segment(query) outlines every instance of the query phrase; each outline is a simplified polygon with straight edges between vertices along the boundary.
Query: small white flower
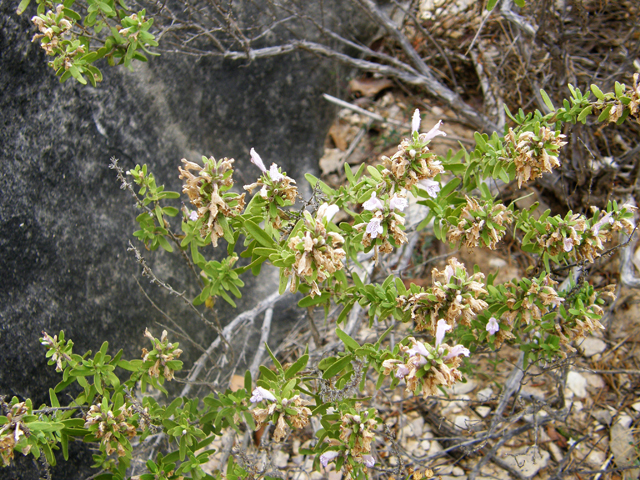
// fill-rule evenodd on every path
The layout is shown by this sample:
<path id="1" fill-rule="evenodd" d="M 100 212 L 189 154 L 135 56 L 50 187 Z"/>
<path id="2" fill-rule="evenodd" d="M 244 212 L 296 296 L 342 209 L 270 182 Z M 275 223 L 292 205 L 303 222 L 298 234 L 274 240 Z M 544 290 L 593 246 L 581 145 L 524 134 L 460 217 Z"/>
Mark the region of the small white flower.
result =
<path id="1" fill-rule="evenodd" d="M 458 344 L 451 348 L 448 354 L 447 355 L 444 359 L 444 361 L 447 361 L 453 358 L 458 356 L 463 355 L 468 357 L 470 354 L 470 350 L 462 345 Z"/>
<path id="2" fill-rule="evenodd" d="M 491 317 L 488 322 L 486 327 L 486 331 L 491 335 L 493 335 L 498 332 L 500 328 L 496 318 L 495 317 Z"/>
<path id="3" fill-rule="evenodd" d="M 250 152 L 251 158 L 251 162 L 259 168 L 262 172 L 266 172 L 267 170 L 261 158 L 257 153 L 254 148 L 251 148 Z"/>
<path id="4" fill-rule="evenodd" d="M 363 203 L 363 207 L 365 210 L 372 211 L 379 210 L 383 209 L 383 205 L 377 197 L 375 190 L 371 195 L 370 199 Z"/>
<path id="5" fill-rule="evenodd" d="M 381 225 L 381 219 L 376 217 L 374 217 L 367 225 L 366 229 L 366 233 L 370 234 L 370 237 L 373 239 L 377 238 L 378 235 L 383 233 L 383 228 Z"/>
<path id="6" fill-rule="evenodd" d="M 575 242 L 574 241 L 572 238 L 565 238 L 563 241 L 563 247 L 565 252 L 570 252 L 573 248 Z"/>
<path id="7" fill-rule="evenodd" d="M 325 202 L 319 207 L 317 214 L 318 217 L 327 219 L 327 221 L 331 221 L 335 214 L 339 211 L 339 207 L 333 204 L 331 205 Z"/>
<path id="8" fill-rule="evenodd" d="M 396 194 L 391 199 L 389 205 L 390 209 L 394 209 L 402 211 L 408 206 L 408 202 L 406 198 L 402 197 L 401 197 Z"/>
<path id="9" fill-rule="evenodd" d="M 330 462 L 340 455 L 340 453 L 336 451 L 327 451 L 320 456 L 320 461 L 322 465 L 326 468 L 329 462 Z"/>
<path id="10" fill-rule="evenodd" d="M 376 463 L 374 457 L 371 455 L 363 455 L 363 460 L 366 467 L 372 468 L 375 464 Z"/>
<path id="11" fill-rule="evenodd" d="M 284 175 L 281 174 L 278 170 L 278 166 L 274 163 L 273 162 L 270 168 L 269 173 L 269 174 L 273 182 L 278 182 L 284 179 Z"/>
<path id="12" fill-rule="evenodd" d="M 441 120 L 427 133 L 420 139 L 426 142 L 431 140 L 437 136 L 439 135 L 446 136 L 445 132 L 439 129 L 439 128 L 442 124 Z"/>
<path id="13" fill-rule="evenodd" d="M 441 187 L 439 182 L 429 179 L 423 179 L 418 182 L 418 186 L 425 190 L 429 196 L 433 197 L 433 198 L 437 197 L 439 191 Z"/>
<path id="14" fill-rule="evenodd" d="M 253 396 L 249 399 L 252 403 L 256 403 L 265 400 L 275 402 L 276 398 L 271 392 L 267 390 L 262 387 L 257 387 L 252 392 Z"/>
<path id="15" fill-rule="evenodd" d="M 189 216 L 189 219 L 192 221 L 197 221 L 198 217 L 198 215 L 196 211 L 192 211 Z"/>
<path id="16" fill-rule="evenodd" d="M 442 342 L 444 338 L 446 331 L 448 331 L 452 329 L 452 328 L 444 319 L 440 319 L 437 323 L 436 338 L 436 347 L 440 345 Z"/>
<path id="17" fill-rule="evenodd" d="M 463 299 L 462 295 L 458 294 L 455 298 L 456 303 L 460 304 L 460 302 L 461 304 Z"/>
<path id="18" fill-rule="evenodd" d="M 419 109 L 416 109 L 413 115 L 412 120 L 412 133 L 414 132 L 418 132 L 420 127 L 421 119 Z"/>

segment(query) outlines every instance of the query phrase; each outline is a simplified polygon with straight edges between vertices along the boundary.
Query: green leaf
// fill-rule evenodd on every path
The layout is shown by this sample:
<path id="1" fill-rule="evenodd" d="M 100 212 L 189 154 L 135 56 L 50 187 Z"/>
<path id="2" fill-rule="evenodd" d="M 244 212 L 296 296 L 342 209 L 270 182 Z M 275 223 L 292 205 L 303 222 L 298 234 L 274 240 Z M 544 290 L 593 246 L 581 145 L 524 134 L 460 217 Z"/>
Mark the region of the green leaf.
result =
<path id="1" fill-rule="evenodd" d="M 317 294 L 315 297 L 308 296 L 301 299 L 298 303 L 298 307 L 304 308 L 320 304 L 325 302 L 331 298 L 331 294 L 326 292 L 318 296 Z"/>
<path id="2" fill-rule="evenodd" d="M 488 4 L 487 5 L 487 11 L 492 11 L 495 6 L 497 2 L 497 0 L 489 0 Z"/>
<path id="3" fill-rule="evenodd" d="M 328 379 L 334 376 L 344 369 L 348 365 L 349 365 L 353 358 L 353 355 L 347 355 L 341 358 L 340 358 L 330 366 L 326 370 L 323 374 L 323 379 Z"/>
<path id="4" fill-rule="evenodd" d="M 244 384 L 245 389 L 248 393 L 252 391 L 252 380 L 251 373 L 248 369 L 245 373 Z"/>
<path id="5" fill-rule="evenodd" d="M 612 105 L 608 105 L 601 113 L 598 118 L 598 122 L 601 122 L 607 119 L 608 119 L 610 110 L 612 109 Z"/>
<path id="6" fill-rule="evenodd" d="M 548 95 L 543 89 L 540 89 L 540 93 L 542 97 L 545 104 L 552 112 L 556 110 Z"/>
<path id="7" fill-rule="evenodd" d="M 379 171 L 373 166 L 369 165 L 368 167 L 367 165 L 367 169 L 372 178 L 378 182 L 382 181 L 382 177 Z"/>
<path id="8" fill-rule="evenodd" d="M 585 123 L 588 115 L 591 114 L 592 108 L 591 104 L 581 111 L 577 118 L 577 120 L 583 123 Z"/>
<path id="9" fill-rule="evenodd" d="M 271 370 L 265 366 L 260 364 L 259 369 L 261 373 L 261 379 L 264 378 L 275 382 L 279 380 L 276 374 Z"/>
<path id="10" fill-rule="evenodd" d="M 307 364 L 309 359 L 309 355 L 305 354 L 300 357 L 297 361 L 286 370 L 285 375 L 285 380 L 288 380 L 298 373 L 300 371 L 305 368 Z"/>
<path id="11" fill-rule="evenodd" d="M 282 366 L 275 356 L 272 352 L 267 343 L 265 341 L 265 346 L 268 353 L 272 359 L 274 363 L 274 364 L 278 369 L 280 372 L 284 372 L 284 370 Z"/>
<path id="12" fill-rule="evenodd" d="M 591 90 L 598 100 L 604 100 L 604 95 L 597 85 L 593 84 L 590 86 Z"/>
<path id="13" fill-rule="evenodd" d="M 345 332 L 339 328 L 336 328 L 336 332 L 337 336 L 341 339 L 345 346 L 353 350 L 359 349 L 361 347 L 359 343 L 351 337 Z"/>
<path id="14" fill-rule="evenodd" d="M 21 1 L 16 11 L 17 15 L 21 15 L 26 9 L 30 3 L 31 0 L 21 0 Z"/>
<path id="15" fill-rule="evenodd" d="M 273 248 L 274 242 L 265 231 L 252 221 L 247 219 L 244 224 L 244 225 L 247 230 L 254 239 L 264 247 Z"/>

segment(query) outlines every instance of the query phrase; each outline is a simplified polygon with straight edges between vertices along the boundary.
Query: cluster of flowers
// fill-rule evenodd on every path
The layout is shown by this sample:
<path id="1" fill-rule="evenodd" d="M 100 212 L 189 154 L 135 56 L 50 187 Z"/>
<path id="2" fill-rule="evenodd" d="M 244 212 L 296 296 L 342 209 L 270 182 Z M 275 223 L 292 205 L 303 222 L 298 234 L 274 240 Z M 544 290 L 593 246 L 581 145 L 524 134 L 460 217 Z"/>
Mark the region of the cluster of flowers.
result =
<path id="1" fill-rule="evenodd" d="M 457 368 L 461 363 L 461 355 L 469 356 L 470 352 L 467 348 L 459 344 L 452 347 L 443 342 L 446 332 L 453 328 L 444 319 L 440 319 L 437 324 L 435 339 L 435 347 L 418 341 L 414 337 L 409 337 L 412 346 L 400 345 L 400 352 L 406 357 L 402 359 L 392 358 L 385 360 L 382 364 L 384 375 L 389 375 L 395 370 L 394 376 L 399 379 L 404 379 L 406 383 L 406 391 L 415 393 L 422 391 L 424 399 L 438 392 L 438 386 L 450 387 L 462 378 L 462 374 Z"/>
<path id="2" fill-rule="evenodd" d="M 162 366 L 162 376 L 169 381 L 173 379 L 175 370 L 181 369 L 182 362 L 175 363 L 182 353 L 182 350 L 178 348 L 179 343 L 169 343 L 167 337 L 167 331 L 163 330 L 162 334 L 160 339 L 156 339 L 146 328 L 144 336 L 150 339 L 154 349 L 150 352 L 145 348 L 142 349 L 143 366 L 148 369 L 148 374 L 152 377 L 157 379 L 160 375 L 160 370 Z M 172 366 L 178 367 L 173 369 Z"/>
<path id="3" fill-rule="evenodd" d="M 291 236 L 288 241 L 288 246 L 295 254 L 295 264 L 290 268 L 285 270 L 285 275 L 292 277 L 290 288 L 293 293 L 296 289 L 297 282 L 301 280 L 312 287 L 311 296 L 320 295 L 318 283 L 324 281 L 337 271 L 341 270 L 344 266 L 343 261 L 346 255 L 345 251 L 341 248 L 345 239 L 337 232 L 327 231 L 327 225 L 338 210 L 337 206 L 323 203 L 319 208 L 314 219 L 308 212 L 304 212 L 304 228 Z"/>
<path id="4" fill-rule="evenodd" d="M 340 432 L 339 439 L 330 439 L 329 444 L 333 447 L 339 447 L 339 450 L 327 450 L 320 457 L 321 464 L 325 467 L 337 458 L 344 452 L 345 458 L 350 458 L 357 464 L 363 465 L 371 469 L 376 463 L 375 459 L 371 453 L 371 443 L 376 437 L 375 432 L 378 422 L 375 416 L 375 409 L 372 408 L 358 413 L 344 413 L 340 418 Z M 354 469 L 350 462 L 345 462 L 344 467 L 348 474 Z M 360 406 L 356 404 L 356 409 Z"/>
<path id="5" fill-rule="evenodd" d="M 0 466 L 7 466 L 11 464 L 11 461 L 14 457 L 14 448 L 19 442 L 21 437 L 25 435 L 26 428 L 22 420 L 23 417 L 29 413 L 27 405 L 23 401 L 10 406 L 9 412 L 2 411 L 1 413 L 5 416 L 7 420 L 0 428 L 0 458 L 1 462 Z M 27 455 L 31 449 L 31 445 L 27 445 L 22 450 L 23 455 Z M 4 408 L 9 406 L 4 403 L 3 399 L 0 399 Z"/>
<path id="6" fill-rule="evenodd" d="M 384 168 L 382 175 L 389 179 L 393 186 L 392 191 L 400 191 L 404 189 L 410 189 L 419 183 L 431 196 L 435 196 L 439 190 L 441 184 L 433 179 L 439 174 L 443 173 L 444 169 L 441 163 L 429 150 L 428 145 L 431 140 L 440 134 L 446 137 L 446 133 L 439 129 L 442 124 L 441 120 L 427 133 L 418 133 L 420 126 L 421 118 L 418 110 L 415 110 L 412 120 L 412 139 L 403 139 L 398 147 L 398 151 L 390 158 L 385 156 L 382 157 Z"/>
<path id="7" fill-rule="evenodd" d="M 41 339 L 41 344 L 48 348 L 46 356 L 51 358 L 49 364 L 56 363 L 56 372 L 62 372 L 67 361 L 72 360 L 66 351 L 72 344 L 70 341 L 71 345 L 67 344 L 65 349 L 65 344 L 64 339 L 58 340 L 58 335 L 51 336 L 47 333 L 43 331 L 43 336 Z"/>
<path id="8" fill-rule="evenodd" d="M 60 53 L 60 48 L 65 35 L 73 28 L 73 22 L 63 14 L 64 6 L 60 4 L 56 6 L 56 12 L 49 10 L 46 14 L 42 14 L 32 17 L 31 21 L 35 24 L 40 33 L 34 35 L 32 41 L 42 38 L 41 46 L 48 56 L 52 56 Z M 80 53 L 84 53 L 84 47 L 80 45 L 71 52 L 67 52 L 67 57 L 65 60 L 65 67 L 68 68 L 72 65 L 72 57 Z"/>
<path id="9" fill-rule="evenodd" d="M 416 323 L 416 331 L 428 330 L 432 334 L 436 332 L 436 322 L 443 317 L 449 325 L 463 324 L 468 326 L 476 315 L 486 309 L 488 305 L 482 298 L 488 293 L 483 287 L 484 275 L 480 272 L 469 276 L 464 266 L 454 256 L 448 260 L 448 264 L 443 270 L 433 269 L 432 274 L 433 287 L 411 294 L 397 296 L 397 307 L 405 312 L 410 311 L 412 320 Z"/>
<path id="10" fill-rule="evenodd" d="M 560 163 L 557 156 L 557 151 L 568 142 L 562 141 L 566 136 L 553 131 L 546 127 L 541 126 L 537 134 L 530 131 L 521 131 L 517 133 L 511 128 L 505 137 L 506 143 L 516 167 L 516 177 L 518 181 L 518 188 L 521 188 L 523 184 L 542 176 L 543 173 L 550 172 L 555 168 L 559 167 Z"/>
<path id="11" fill-rule="evenodd" d="M 619 232 L 623 231 L 629 235 L 634 231 L 634 224 L 627 218 L 621 218 L 628 212 L 633 212 L 637 211 L 637 207 L 631 205 L 625 204 L 619 213 L 612 211 L 607 213 L 599 212 L 604 214 L 596 221 L 592 220 L 593 224 L 585 233 L 583 237 L 583 241 L 577 248 L 576 256 L 578 260 L 587 260 L 592 263 L 604 248 L 603 243 L 613 240 L 613 232 Z"/>
<path id="12" fill-rule="evenodd" d="M 603 316 L 604 312 L 603 308 L 598 303 L 598 299 L 607 297 L 612 300 L 615 300 L 615 285 L 611 284 L 599 290 L 595 290 L 591 285 L 587 286 L 587 295 L 582 295 L 583 300 L 584 312 L 579 316 L 574 316 L 571 322 L 561 322 L 556 324 L 556 331 L 563 345 L 570 350 L 576 351 L 570 344 L 571 341 L 582 338 L 595 331 L 602 330 L 605 328 L 599 320 Z"/>
<path id="13" fill-rule="evenodd" d="M 634 72 L 633 77 L 633 86 L 627 86 L 619 97 L 626 97 L 623 99 L 611 94 L 604 95 L 603 98 L 592 104 L 595 110 L 602 111 L 609 107 L 608 118 L 608 123 L 617 122 L 628 108 L 628 115 L 635 118 L 638 123 L 640 123 L 640 74 Z"/>
<path id="14" fill-rule="evenodd" d="M 362 242 L 365 247 L 369 247 L 378 238 L 377 245 L 381 253 L 390 253 L 394 247 L 398 247 L 407 242 L 407 237 L 403 230 L 405 220 L 403 216 L 399 215 L 396 211 L 402 212 L 408 205 L 406 197 L 406 191 L 402 191 L 393 195 L 390 199 L 384 199 L 384 203 L 377 197 L 377 193 L 373 191 L 370 198 L 362 204 L 365 211 L 372 212 L 373 216 L 367 223 L 363 223 L 353 226 L 357 231 L 365 231 Z M 390 235 L 393 240 L 393 246 L 389 241 Z"/>
<path id="15" fill-rule="evenodd" d="M 261 187 L 259 194 L 267 203 L 272 204 L 278 207 L 289 206 L 295 203 L 298 193 L 295 180 L 283 174 L 281 170 L 274 162 L 268 171 L 261 158 L 253 148 L 250 150 L 251 162 L 261 170 L 262 176 L 254 183 L 243 187 L 252 195 L 255 188 Z M 281 215 L 275 215 L 270 218 L 273 225 L 278 230 L 282 228 L 282 219 Z"/>
<path id="16" fill-rule="evenodd" d="M 511 211 L 501 203 L 494 203 L 490 201 L 484 201 L 481 203 L 476 199 L 465 195 L 467 205 L 462 209 L 457 226 L 451 226 L 448 231 L 447 236 L 448 240 L 453 243 L 461 243 L 470 248 L 477 247 L 481 243 L 485 246 L 493 250 L 503 237 L 506 232 L 506 225 L 510 224 L 513 220 L 513 215 Z"/>
<path id="17" fill-rule="evenodd" d="M 296 429 L 304 428 L 308 423 L 312 412 L 307 406 L 309 403 L 296 395 L 290 398 L 284 398 L 279 402 L 273 393 L 262 387 L 257 387 L 253 390 L 250 402 L 255 404 L 264 401 L 271 403 L 265 408 L 255 408 L 250 411 L 256 423 L 256 430 L 259 430 L 265 422 L 277 415 L 277 421 L 274 421 L 276 427 L 273 434 L 274 441 L 279 442 L 286 436 L 287 424 Z"/>
<path id="18" fill-rule="evenodd" d="M 89 429 L 105 448 L 106 454 L 109 455 L 116 452 L 119 458 L 127 454 L 121 438 L 123 435 L 130 438 L 136 436 L 136 427 L 129 423 L 133 414 L 131 407 L 127 408 L 123 405 L 114 412 L 105 406 L 96 405 L 92 405 L 85 416 L 85 421 L 84 428 Z"/>
<path id="19" fill-rule="evenodd" d="M 223 158 L 217 162 L 213 157 L 207 158 L 203 156 L 204 168 L 197 164 L 182 158 L 185 168 L 179 167 L 180 174 L 179 178 L 185 181 L 182 192 L 189 196 L 190 202 L 198 209 L 190 214 L 190 220 L 195 221 L 203 219 L 200 232 L 201 236 L 205 239 L 210 233 L 213 246 L 217 246 L 219 238 L 224 237 L 224 231 L 221 221 L 225 222 L 227 218 L 233 217 L 242 213 L 245 203 L 244 199 L 245 194 L 239 195 L 232 193 L 224 193 L 232 187 L 233 181 L 231 177 L 233 172 L 232 166 L 234 159 Z M 192 169 L 197 175 L 191 173 Z"/>

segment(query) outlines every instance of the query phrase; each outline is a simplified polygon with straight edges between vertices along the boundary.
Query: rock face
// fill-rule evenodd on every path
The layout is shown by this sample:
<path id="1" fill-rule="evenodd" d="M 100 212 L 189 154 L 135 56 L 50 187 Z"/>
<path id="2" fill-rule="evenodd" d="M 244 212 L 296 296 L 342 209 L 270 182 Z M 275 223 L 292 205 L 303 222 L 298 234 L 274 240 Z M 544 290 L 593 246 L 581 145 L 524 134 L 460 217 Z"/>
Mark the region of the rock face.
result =
<path id="1" fill-rule="evenodd" d="M 30 397 L 36 405 L 48 400 L 48 388 L 59 382 L 59 375 L 46 362 L 38 338 L 44 329 L 52 335 L 64 328 L 67 337 L 74 340 L 76 352 L 95 351 L 108 339 L 112 353 L 124 347 L 125 357 L 136 358 L 145 342 L 142 335 L 146 326 L 155 327 L 154 320 L 162 320 L 136 284 L 137 278 L 157 305 L 179 321 L 194 339 L 206 345 L 215 335 L 195 319 L 186 307 L 140 277 L 139 268 L 126 248 L 136 225 L 131 196 L 120 190 L 108 163 L 114 155 L 126 170 L 144 162 L 168 190 L 180 191 L 177 167 L 182 157 L 197 161 L 201 155 L 236 158 L 236 179 L 239 186 L 255 181 L 259 172 L 249 161 L 249 149 L 254 146 L 268 165 L 275 160 L 292 177 L 302 180 L 304 172 L 315 172 L 334 109 L 320 99 L 322 92 L 335 93 L 335 64 L 301 53 L 250 63 L 200 60 L 167 54 L 135 67 L 134 73 L 118 68 L 103 67 L 104 81 L 95 89 L 70 82 L 59 84 L 38 45 L 30 42 L 34 30 L 29 21 L 32 9 L 21 17 L 15 16 L 16 0 L 0 0 L 0 106 L 2 126 L 0 130 L 0 395 Z M 143 251 L 153 269 L 177 290 L 197 294 L 188 278 L 190 274 L 177 255 Z M 260 287 L 248 285 L 240 308 L 246 308 L 261 297 Z M 272 293 L 278 285 L 262 282 L 262 291 Z M 80 478 L 70 472 L 63 475 L 54 470 L 54 478 Z"/>

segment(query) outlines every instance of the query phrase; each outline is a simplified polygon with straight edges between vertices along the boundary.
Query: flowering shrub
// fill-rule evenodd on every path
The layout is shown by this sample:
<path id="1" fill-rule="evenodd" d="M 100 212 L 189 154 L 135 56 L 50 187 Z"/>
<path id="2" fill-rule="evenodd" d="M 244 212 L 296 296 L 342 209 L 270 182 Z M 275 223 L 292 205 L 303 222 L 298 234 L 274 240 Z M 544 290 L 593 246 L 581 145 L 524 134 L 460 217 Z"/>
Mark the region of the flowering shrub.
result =
<path id="1" fill-rule="evenodd" d="M 244 284 L 239 276 L 250 269 L 257 276 L 266 262 L 280 270 L 279 292 L 302 292 L 301 307 L 338 305 L 336 332 L 345 349 L 310 366 L 308 351 L 292 364 L 283 366 L 267 347 L 274 369 L 261 364 L 257 378 L 247 371 L 243 388 L 208 395 L 204 399 L 176 398 L 168 403 L 156 401 L 149 388 L 168 393 L 164 386 L 182 367 L 180 345 L 169 342 L 166 330 L 159 339 L 145 331 L 153 350 L 143 349 L 141 359 L 124 360 L 121 351 L 111 357 L 106 342 L 94 356 L 73 353 L 73 342 L 44 333 L 41 342 L 63 380 L 50 391 L 51 405 L 34 410 L 30 401 L 0 399 L 0 461 L 9 465 L 16 451 L 55 464 L 54 449 L 60 448 L 67 460 L 69 439 L 76 437 L 100 444 L 94 465 L 106 471 L 100 478 L 125 478 L 133 457 L 132 438 L 141 441 L 161 432 L 169 441 L 170 451 L 149 460 L 141 479 L 214 478 L 200 467 L 214 452 L 207 447 L 228 428 L 264 431 L 259 444 L 284 441 L 292 431 L 306 428 L 314 418 L 318 420 L 314 445 L 304 452 L 315 456 L 315 469 L 333 464 L 350 478 L 366 479 L 378 461 L 371 445 L 381 432 L 382 419 L 357 393 L 364 388 L 364 371 L 374 372 L 377 387 L 404 385 L 407 393 L 425 398 L 462 380 L 461 365 L 480 348 L 497 348 L 507 341 L 524 351 L 526 362 L 556 359 L 572 349 L 571 342 L 601 328 L 604 300 L 613 297 L 614 285 L 597 290 L 587 282 L 567 280 L 567 288 L 558 287 L 569 267 L 582 267 L 598 258 L 617 232 L 634 233 L 634 206 L 609 201 L 605 210 L 551 216 L 550 211 L 507 205 L 489 188 L 487 179 L 516 184 L 519 189 L 560 166 L 565 138 L 560 132 L 563 123 L 583 122 L 595 112 L 600 122 L 640 121 L 640 90 L 637 73 L 632 87 L 616 84 L 614 92 L 602 93 L 595 85 L 590 88 L 597 100 L 570 86 L 571 96 L 557 110 L 544 92 L 540 92 L 550 113 L 506 113 L 514 124 L 502 134 L 475 134 L 476 148 L 438 157 L 430 149 L 431 142 L 446 134 L 441 122 L 421 134 L 419 110 L 413 114 L 410 137 L 402 140 L 395 155 L 381 158 L 383 163 L 354 171 L 345 163 L 347 184 L 336 190 L 307 174 L 315 196 L 298 209 L 296 181 L 274 163 L 268 169 L 254 148 L 248 154 L 261 175 L 242 194 L 234 192 L 233 159 L 202 158 L 203 166 L 183 159 L 179 172 L 190 206 L 180 210 L 165 203 L 180 196 L 163 189 L 144 165 L 127 172 L 138 187 L 140 229 L 133 234 L 150 249 L 174 250 L 171 241 L 190 256 L 202 279 L 202 289 L 192 304 L 211 306 L 217 296 L 234 306 Z M 413 200 L 429 210 L 416 229 L 431 227 L 438 240 L 472 248 L 497 248 L 508 234 L 532 260 L 527 277 L 496 284 L 494 275 L 469 271 L 455 258 L 450 258 L 443 269 L 433 268 L 431 286 L 406 285 L 396 276 L 374 284 L 357 273 L 358 254 L 371 252 L 375 262 L 408 242 L 405 211 Z M 102 18 L 121 18 L 122 28 L 113 30 L 98 53 L 86 53 L 88 40 L 73 38 L 73 26 L 80 16 L 68 8 L 73 1 L 45 13 L 47 1 L 40 1 L 36 23 L 44 50 L 57 58 L 51 64 L 62 78 L 99 80 L 99 73 L 89 63 L 102 56 L 128 63 L 141 55 L 135 49 L 155 44 L 143 12 L 124 17 L 113 2 L 91 2 L 84 23 L 100 33 Z M 341 329 L 356 304 L 367 308 L 368 321 L 391 319 L 409 325 L 412 332 L 395 344 L 386 341 L 386 333 L 374 343 L 361 344 Z M 251 478 L 270 474 L 231 457 L 225 474 L 229 478 Z M 208 245 L 215 247 L 226 240 L 228 256 L 220 262 L 208 260 L 202 252 Z M 58 395 L 75 381 L 81 391 L 67 406 L 61 407 Z M 182 236 L 173 235 L 169 219 L 181 214 Z M 336 224 L 333 219 L 340 210 L 350 219 Z M 126 381 L 115 370 L 130 372 Z M 119 171 L 124 188 L 131 186 Z"/>

